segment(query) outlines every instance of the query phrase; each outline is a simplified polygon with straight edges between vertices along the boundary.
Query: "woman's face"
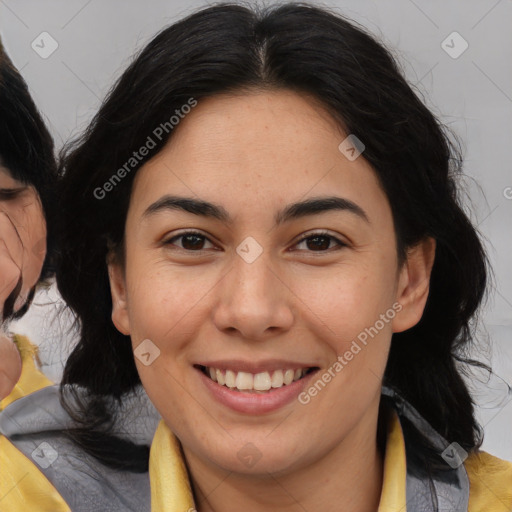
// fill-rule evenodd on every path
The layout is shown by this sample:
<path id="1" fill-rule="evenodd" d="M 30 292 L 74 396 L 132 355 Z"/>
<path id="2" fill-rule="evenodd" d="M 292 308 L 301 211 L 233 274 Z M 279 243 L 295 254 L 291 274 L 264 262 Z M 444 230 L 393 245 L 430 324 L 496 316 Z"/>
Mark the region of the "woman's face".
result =
<path id="1" fill-rule="evenodd" d="M 137 367 L 145 389 L 161 415 L 181 441 L 190 466 L 218 467 L 242 473 L 286 472 L 302 468 L 349 445 L 360 455 L 374 443 L 381 386 L 392 333 L 407 329 L 419 321 L 426 300 L 434 247 L 426 242 L 412 250 L 404 267 L 398 267 L 393 220 L 388 201 L 364 155 L 354 159 L 350 149 L 344 153 L 337 147 L 347 137 L 325 111 L 309 97 L 284 90 L 241 95 L 219 96 L 203 100 L 179 123 L 168 146 L 139 170 L 134 182 L 125 229 L 126 257 L 124 269 L 113 263 L 109 264 L 113 303 L 113 321 L 120 331 L 131 336 Z"/>
<path id="2" fill-rule="evenodd" d="M 0 164 L 0 301 L 2 307 L 15 288 L 21 284 L 14 310 L 19 310 L 25 302 L 30 291 L 38 281 L 46 253 L 46 224 L 40 198 L 33 186 L 27 185 L 13 178 L 8 170 Z"/>

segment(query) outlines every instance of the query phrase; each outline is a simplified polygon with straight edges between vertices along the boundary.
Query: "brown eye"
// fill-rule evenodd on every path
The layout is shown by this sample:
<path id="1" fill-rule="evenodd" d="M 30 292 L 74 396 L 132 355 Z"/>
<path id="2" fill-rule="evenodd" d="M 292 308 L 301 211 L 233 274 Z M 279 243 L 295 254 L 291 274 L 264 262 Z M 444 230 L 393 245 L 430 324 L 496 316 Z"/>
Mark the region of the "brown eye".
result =
<path id="1" fill-rule="evenodd" d="M 172 238 L 165 242 L 165 245 L 176 245 L 181 249 L 192 252 L 201 250 L 205 249 L 205 243 L 209 242 L 207 237 L 197 232 L 187 232 L 176 236 Z M 180 240 L 181 238 L 181 246 L 176 244 L 175 241 Z"/>
<path id="2" fill-rule="evenodd" d="M 316 236 L 308 238 L 306 242 L 309 249 L 313 250 L 322 249 L 328 249 L 330 244 L 330 240 L 329 237 L 323 236 Z"/>
<path id="3" fill-rule="evenodd" d="M 318 252 L 325 252 L 332 247 L 330 247 L 332 241 L 334 241 L 338 247 L 343 247 L 347 245 L 345 244 L 335 237 L 327 233 L 314 233 L 302 238 L 297 244 L 305 243 L 306 247 L 309 251 Z"/>
<path id="4" fill-rule="evenodd" d="M 202 249 L 204 245 L 204 237 L 199 236 L 194 234 L 193 234 L 182 236 L 183 243 L 182 241 L 183 248 L 188 249 L 186 250 Z"/>

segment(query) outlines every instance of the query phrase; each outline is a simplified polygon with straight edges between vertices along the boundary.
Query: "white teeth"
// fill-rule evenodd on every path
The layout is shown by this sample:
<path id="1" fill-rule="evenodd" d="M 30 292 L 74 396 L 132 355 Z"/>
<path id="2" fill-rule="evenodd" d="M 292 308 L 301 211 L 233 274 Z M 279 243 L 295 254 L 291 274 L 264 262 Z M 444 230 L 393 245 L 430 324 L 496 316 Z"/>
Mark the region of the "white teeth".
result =
<path id="1" fill-rule="evenodd" d="M 222 370 L 217 369 L 216 372 L 217 381 L 220 385 L 224 385 L 225 384 L 225 380 L 224 376 L 221 371 Z"/>
<path id="2" fill-rule="evenodd" d="M 272 372 L 267 371 L 256 374 L 245 372 L 235 372 L 231 370 L 222 370 L 210 367 L 206 367 L 206 372 L 212 380 L 223 386 L 241 391 L 254 391 L 263 392 L 282 387 L 284 385 L 289 385 L 293 382 L 298 380 L 306 374 L 307 369 L 296 369 L 276 370 Z"/>
<path id="3" fill-rule="evenodd" d="M 236 386 L 236 375 L 233 371 L 229 370 L 226 371 L 225 380 L 225 385 L 230 388 L 235 388 Z"/>
<path id="4" fill-rule="evenodd" d="M 269 390 L 271 387 L 271 381 L 270 374 L 267 372 L 262 372 L 264 373 L 259 373 L 254 376 L 253 388 L 256 390 L 263 391 Z"/>
<path id="5" fill-rule="evenodd" d="M 281 370 L 275 370 L 272 376 L 271 383 L 272 388 L 277 388 L 282 387 L 284 382 L 284 378 L 283 371 Z"/>
<path id="6" fill-rule="evenodd" d="M 254 389 L 253 386 L 253 376 L 251 373 L 243 372 L 238 372 L 237 376 L 236 377 L 236 387 L 240 390 L 247 390 Z"/>
<path id="7" fill-rule="evenodd" d="M 284 384 L 287 385 L 291 384 L 293 382 L 295 371 L 290 369 L 291 370 L 286 370 L 286 372 L 284 374 Z"/>

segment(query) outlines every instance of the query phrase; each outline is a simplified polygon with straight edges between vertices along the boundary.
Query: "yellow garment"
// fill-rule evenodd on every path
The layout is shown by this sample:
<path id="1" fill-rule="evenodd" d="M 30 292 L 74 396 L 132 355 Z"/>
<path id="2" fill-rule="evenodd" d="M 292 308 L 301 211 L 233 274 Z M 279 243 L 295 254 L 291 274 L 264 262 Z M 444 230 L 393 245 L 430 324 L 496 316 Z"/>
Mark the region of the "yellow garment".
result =
<path id="1" fill-rule="evenodd" d="M 27 337 L 19 335 L 14 335 L 13 341 L 17 346 L 22 359 L 22 370 L 20 378 L 12 391 L 7 397 L 0 401 L 0 412 L 11 403 L 18 399 L 42 388 L 53 384 L 53 382 L 37 369 L 36 364 L 38 360 L 38 347 L 30 343 Z"/>
<path id="2" fill-rule="evenodd" d="M 506 461 L 493 456 L 485 452 L 481 452 L 468 457 L 464 464 L 470 481 L 469 512 L 512 512 L 512 463 Z"/>
<path id="3" fill-rule="evenodd" d="M 55 488 L 33 462 L 21 452 L 4 436 L 0 434 L 0 511 L 5 512 L 71 512 L 71 510 Z M 22 360 L 22 372 L 18 382 L 10 394 L 0 402 L 0 411 L 16 400 L 42 388 L 53 384 L 53 382 L 37 369 L 35 362 L 37 361 L 37 346 L 32 345 L 25 336 L 15 335 L 14 341 L 20 352 Z"/>
<path id="4" fill-rule="evenodd" d="M 388 426 L 388 431 L 386 443 L 384 465 L 383 483 L 379 505 L 378 512 L 391 512 L 406 511 L 406 461 L 405 444 L 402 430 L 397 413 L 393 410 Z"/>
<path id="5" fill-rule="evenodd" d="M 169 429 L 161 419 L 151 446 L 149 467 L 151 487 L 151 512 L 185 512 L 194 510 L 194 503 L 188 476 L 178 440 Z"/>
<path id="6" fill-rule="evenodd" d="M 26 457 L 4 436 L 0 436 L 0 512 L 25 512 L 29 511 L 40 512 L 71 512 L 71 510 L 55 488 L 39 470 L 35 464 Z"/>
<path id="7" fill-rule="evenodd" d="M 12 445 L 4 436 L 0 436 L 0 512 L 70 512 L 70 508 L 36 465 Z M 187 471 L 178 440 L 164 422 L 160 421 L 151 446 L 149 468 L 151 487 L 151 512 L 195 512 L 195 507 Z M 470 481 L 469 512 L 512 512 L 512 463 L 500 459 L 485 452 L 471 453 L 464 463 Z M 388 427 L 382 491 L 378 512 L 406 512 L 406 466 L 405 443 L 398 416 L 394 410 Z M 0 410 L 17 399 L 52 383 L 34 365 L 35 349 L 26 338 L 18 336 L 16 340 L 22 355 L 23 369 L 20 381 L 9 397 L 0 402 Z"/>

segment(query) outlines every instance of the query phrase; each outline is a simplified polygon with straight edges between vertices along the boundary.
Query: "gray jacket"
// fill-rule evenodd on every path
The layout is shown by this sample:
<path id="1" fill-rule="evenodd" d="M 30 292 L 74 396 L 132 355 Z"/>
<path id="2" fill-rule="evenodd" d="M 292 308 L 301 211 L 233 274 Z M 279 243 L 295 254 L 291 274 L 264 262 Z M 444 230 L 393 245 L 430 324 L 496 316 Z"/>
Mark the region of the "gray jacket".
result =
<path id="1" fill-rule="evenodd" d="M 73 512 L 150 512 L 151 507 L 149 474 L 115 470 L 107 467 L 85 452 L 63 435 L 62 431 L 71 426 L 71 419 L 60 404 L 58 385 L 52 385 L 15 401 L 0 413 L 0 431 L 24 454 L 35 463 L 68 504 Z M 424 473 L 417 448 L 407 441 L 410 425 L 424 434 L 442 454 L 449 445 L 419 414 L 414 408 L 389 388 L 384 387 L 381 392 L 397 411 L 402 427 L 404 417 L 411 422 L 404 431 L 407 465 L 406 490 L 407 512 L 466 512 L 468 508 L 469 490 L 469 479 L 463 464 L 456 461 L 458 454 L 448 448 L 448 452 L 455 461 L 454 465 L 447 457 L 446 469 L 437 472 L 431 481 Z M 160 418 L 142 388 L 124 401 L 116 430 L 120 436 L 140 444 L 150 445 Z"/>

